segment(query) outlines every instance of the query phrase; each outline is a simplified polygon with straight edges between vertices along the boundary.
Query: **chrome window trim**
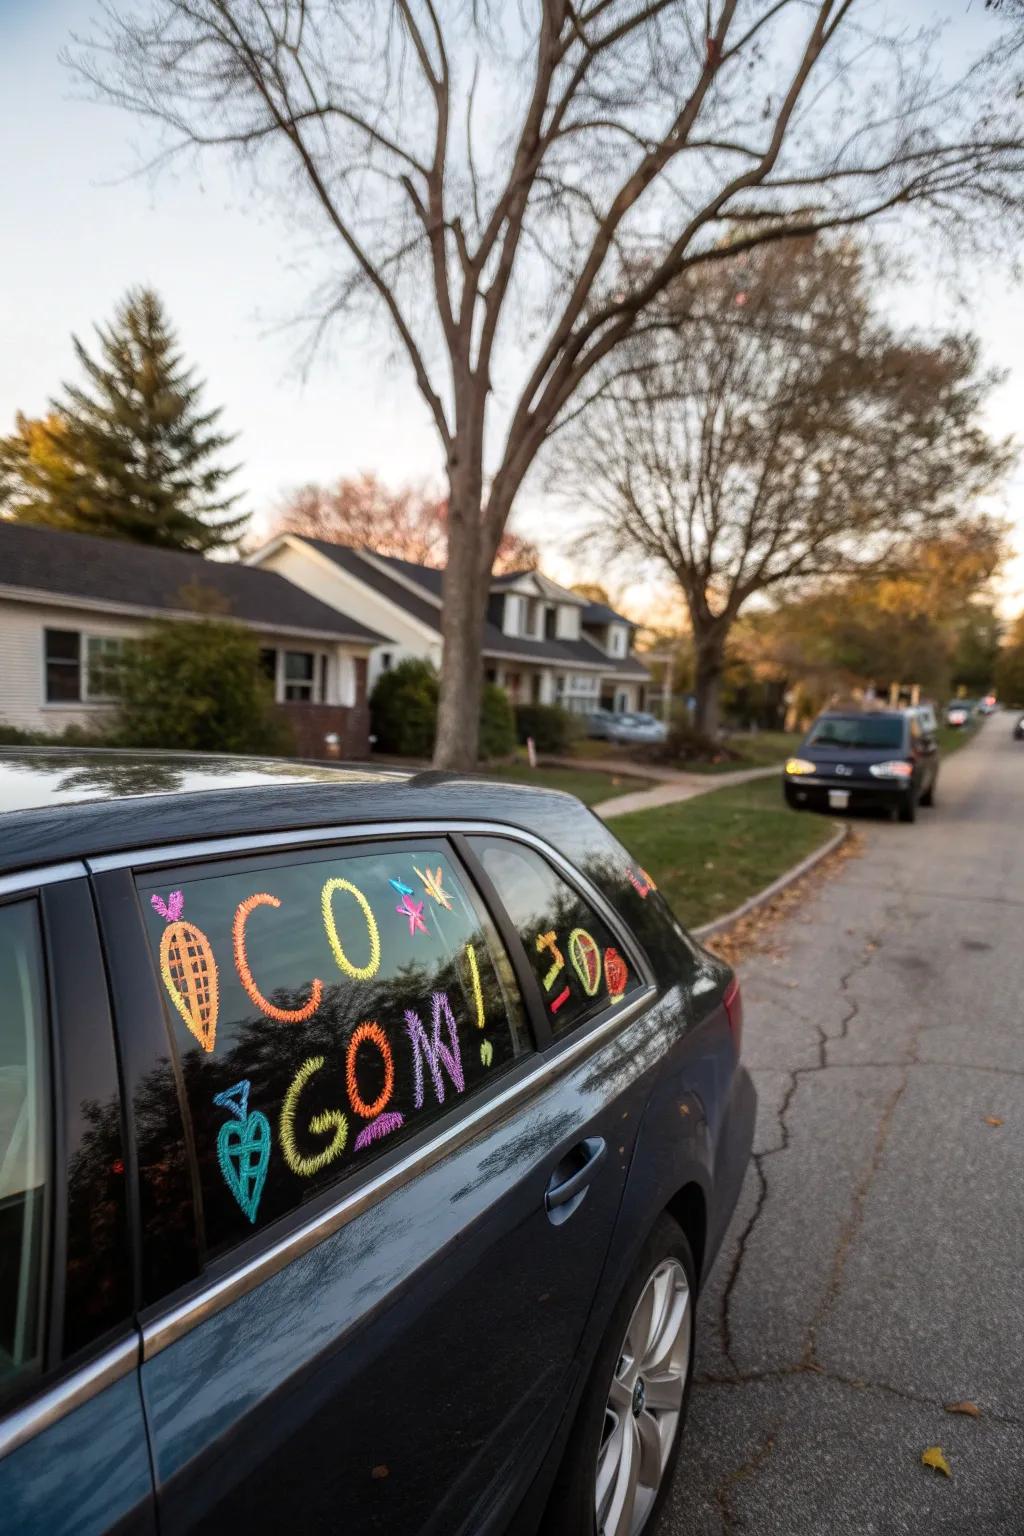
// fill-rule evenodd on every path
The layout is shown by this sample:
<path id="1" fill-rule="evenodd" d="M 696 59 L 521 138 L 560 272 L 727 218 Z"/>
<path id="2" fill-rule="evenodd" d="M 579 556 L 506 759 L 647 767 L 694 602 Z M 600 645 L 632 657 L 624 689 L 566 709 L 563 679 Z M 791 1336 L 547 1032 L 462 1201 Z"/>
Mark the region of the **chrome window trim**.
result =
<path id="1" fill-rule="evenodd" d="M 386 1170 L 341 1198 L 338 1202 L 186 1300 L 142 1322 L 142 1360 L 148 1361 L 347 1225 L 374 1204 L 403 1187 L 512 1111 L 516 1106 L 562 1076 L 633 1019 L 655 999 L 657 988 L 650 982 L 596 1026 L 582 1025 L 580 1037 L 537 1056 L 537 1069 L 487 1100 Z"/>
<path id="2" fill-rule="evenodd" d="M 82 861 L 67 861 L 69 862 L 31 868 L 0 876 L 0 898 L 10 895 L 32 890 L 38 887 L 70 879 L 87 877 L 88 871 L 86 864 Z"/>
<path id="3" fill-rule="evenodd" d="M 140 1341 L 137 1334 L 133 1334 L 33 1399 L 0 1418 L 0 1459 L 54 1425 L 66 1416 L 136 1369 L 140 1360 Z"/>

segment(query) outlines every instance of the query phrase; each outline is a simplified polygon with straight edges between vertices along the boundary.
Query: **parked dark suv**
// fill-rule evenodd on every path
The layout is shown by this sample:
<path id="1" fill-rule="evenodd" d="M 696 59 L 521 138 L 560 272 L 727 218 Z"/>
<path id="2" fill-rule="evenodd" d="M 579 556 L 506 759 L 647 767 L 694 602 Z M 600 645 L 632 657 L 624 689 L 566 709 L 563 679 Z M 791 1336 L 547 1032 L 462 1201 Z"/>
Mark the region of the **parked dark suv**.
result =
<path id="1" fill-rule="evenodd" d="M 755 1096 L 740 1059 L 741 1000 L 730 970 L 685 935 L 648 876 L 589 811 L 562 794 L 431 774 L 411 776 L 226 759 L 44 752 L 0 756 L 0 1525 L 15 1532 L 325 1532 L 484 1536 L 502 1531 L 629 1536 L 649 1526 L 678 1452 L 692 1367 L 694 1303 L 730 1217 L 750 1151 Z"/>
<path id="2" fill-rule="evenodd" d="M 922 722 L 918 708 L 896 710 L 830 710 L 818 716 L 795 754 L 786 762 L 783 776 L 785 801 L 796 809 L 834 810 L 884 808 L 906 822 L 914 822 L 918 805 L 933 806 L 939 770 L 939 754 L 936 737 Z"/>

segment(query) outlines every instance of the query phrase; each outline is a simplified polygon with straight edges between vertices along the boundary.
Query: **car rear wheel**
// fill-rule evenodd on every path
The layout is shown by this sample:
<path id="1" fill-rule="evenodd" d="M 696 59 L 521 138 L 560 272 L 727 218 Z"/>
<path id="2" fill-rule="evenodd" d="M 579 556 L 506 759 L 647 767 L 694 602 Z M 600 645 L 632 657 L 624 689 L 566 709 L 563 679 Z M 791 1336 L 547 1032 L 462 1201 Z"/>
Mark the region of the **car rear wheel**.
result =
<path id="1" fill-rule="evenodd" d="M 651 1233 L 608 1326 L 582 1400 L 543 1529 L 551 1536 L 637 1536 L 649 1530 L 670 1484 L 681 1441 L 692 1376 L 696 1282 L 692 1256 L 684 1234 L 674 1221 L 663 1215 Z"/>

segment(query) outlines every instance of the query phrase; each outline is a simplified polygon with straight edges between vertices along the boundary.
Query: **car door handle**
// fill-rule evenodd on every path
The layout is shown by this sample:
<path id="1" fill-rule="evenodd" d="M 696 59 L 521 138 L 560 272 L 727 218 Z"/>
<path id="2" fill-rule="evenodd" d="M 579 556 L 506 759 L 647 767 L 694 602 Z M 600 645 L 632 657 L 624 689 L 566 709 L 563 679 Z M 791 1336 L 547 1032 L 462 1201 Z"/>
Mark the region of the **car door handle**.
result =
<path id="1" fill-rule="evenodd" d="M 601 1138 L 588 1138 L 576 1146 L 571 1155 L 582 1156 L 585 1161 L 568 1176 L 560 1177 L 561 1164 L 554 1172 L 546 1190 L 544 1200 L 546 1210 L 553 1222 L 557 1224 L 568 1217 L 580 1204 L 589 1185 L 602 1165 L 607 1153 L 606 1142 Z"/>

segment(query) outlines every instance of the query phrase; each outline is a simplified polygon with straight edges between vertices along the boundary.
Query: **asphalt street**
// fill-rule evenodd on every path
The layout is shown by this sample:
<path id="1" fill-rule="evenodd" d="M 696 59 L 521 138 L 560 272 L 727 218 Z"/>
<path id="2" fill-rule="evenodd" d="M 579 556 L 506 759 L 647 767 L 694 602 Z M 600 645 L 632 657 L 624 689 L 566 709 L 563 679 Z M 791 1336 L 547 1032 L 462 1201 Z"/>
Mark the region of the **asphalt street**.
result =
<path id="1" fill-rule="evenodd" d="M 998 715 L 942 766 L 934 809 L 920 811 L 915 825 L 858 820 L 864 851 L 841 866 L 776 933 L 776 945 L 741 968 L 746 1016 L 744 1054 L 761 1095 L 755 1153 L 731 1230 L 701 1301 L 696 1376 L 683 1455 L 661 1529 L 668 1536 L 918 1533 L 965 1536 L 1024 1532 L 1024 745 L 1011 741 L 1009 716 Z M 920 1464 L 923 1450 L 939 1445 L 952 1469 L 949 1478 Z M 978 1417 L 947 1413 L 945 1404 L 976 1402 Z"/>

